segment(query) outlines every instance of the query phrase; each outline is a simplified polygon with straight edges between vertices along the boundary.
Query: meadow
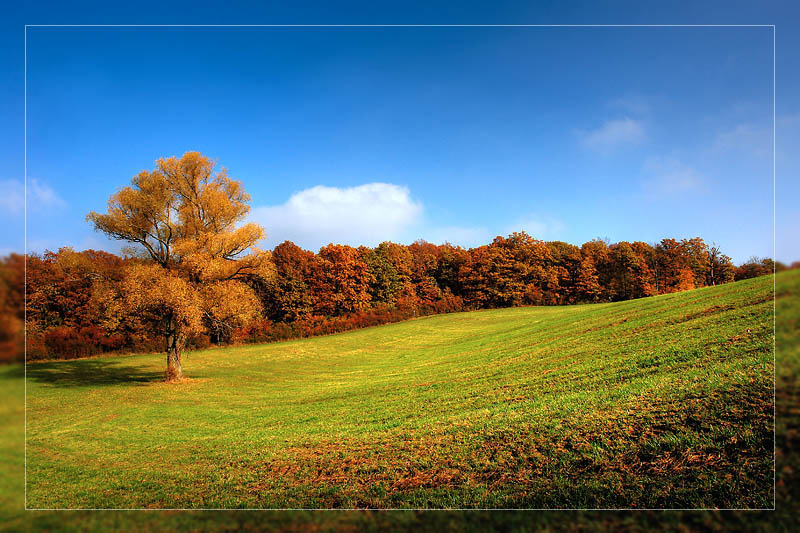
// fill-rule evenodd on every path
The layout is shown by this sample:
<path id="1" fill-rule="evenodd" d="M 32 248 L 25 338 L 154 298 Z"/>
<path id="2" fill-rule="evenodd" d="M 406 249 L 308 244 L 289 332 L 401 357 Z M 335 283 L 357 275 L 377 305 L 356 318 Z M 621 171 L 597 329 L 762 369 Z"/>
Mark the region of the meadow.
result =
<path id="1" fill-rule="evenodd" d="M 441 315 L 337 335 L 273 344 L 192 351 L 184 365 L 188 379 L 178 384 L 163 383 L 163 356 L 154 354 L 27 365 L 27 505 L 32 508 L 772 508 L 773 496 L 773 369 L 772 278 L 767 276 L 730 284 L 618 303 L 556 307 L 533 307 Z M 794 272 L 781 275 L 781 284 L 797 292 L 800 277 Z"/>

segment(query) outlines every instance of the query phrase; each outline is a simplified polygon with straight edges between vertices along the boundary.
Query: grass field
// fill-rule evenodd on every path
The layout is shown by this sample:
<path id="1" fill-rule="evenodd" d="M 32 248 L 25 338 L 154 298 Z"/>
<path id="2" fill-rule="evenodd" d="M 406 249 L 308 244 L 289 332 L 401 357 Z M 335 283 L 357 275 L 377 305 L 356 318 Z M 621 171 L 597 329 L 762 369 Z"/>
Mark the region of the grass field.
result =
<path id="1" fill-rule="evenodd" d="M 183 365 L 190 380 L 178 385 L 162 384 L 163 356 L 145 355 L 27 365 L 27 499 L 31 508 L 326 508 L 330 507 L 639 508 L 772 508 L 773 498 L 773 363 L 772 278 L 764 277 L 730 285 L 613 304 L 496 310 L 438 316 L 327 337 L 273 344 L 191 352 Z M 782 276 L 782 283 L 798 288 L 797 274 Z"/>
<path id="2" fill-rule="evenodd" d="M 777 277 L 777 472 L 776 511 L 752 512 L 589 512 L 525 513 L 476 511 L 367 513 L 363 512 L 314 512 L 288 511 L 224 513 L 216 512 L 58 512 L 24 511 L 23 469 L 23 372 L 20 366 L 0 367 L 0 530 L 19 531 L 127 531 L 131 530 L 168 531 L 182 530 L 201 531 L 294 531 L 371 530 L 442 531 L 452 529 L 467 531 L 503 530 L 508 531 L 602 531 L 606 530 L 651 531 L 655 528 L 665 531 L 709 530 L 794 531 L 797 523 L 797 503 L 800 499 L 800 454 L 800 412 L 797 407 L 800 396 L 800 271 L 783 273 Z M 770 292 L 769 279 L 755 281 L 764 293 Z M 132 364 L 141 358 L 120 359 L 124 364 Z M 735 293 L 739 283 L 729 287 Z M 693 298 L 693 293 L 685 293 L 685 297 Z M 153 372 L 161 371 L 154 365 Z"/>

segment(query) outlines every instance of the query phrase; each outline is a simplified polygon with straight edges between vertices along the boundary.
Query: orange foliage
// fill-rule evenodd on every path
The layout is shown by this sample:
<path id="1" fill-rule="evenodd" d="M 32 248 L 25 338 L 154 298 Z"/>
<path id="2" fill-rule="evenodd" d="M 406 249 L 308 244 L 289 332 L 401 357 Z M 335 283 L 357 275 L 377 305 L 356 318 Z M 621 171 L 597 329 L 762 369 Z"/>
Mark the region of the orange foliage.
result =
<path id="1" fill-rule="evenodd" d="M 158 159 L 155 170 L 139 172 L 131 184 L 110 197 L 107 214 L 90 213 L 87 218 L 99 230 L 113 238 L 126 241 L 138 246 L 136 250 L 143 261 L 126 269 L 118 308 L 125 313 L 144 315 L 149 323 L 165 340 L 168 378 L 180 379 L 181 375 L 181 352 L 189 337 L 202 332 L 204 319 L 217 332 L 235 327 L 258 316 L 258 304 L 251 288 L 241 282 L 250 278 L 270 278 L 273 272 L 268 253 L 258 250 L 255 246 L 264 236 L 263 228 L 254 223 L 236 226 L 249 212 L 248 197 L 240 182 L 230 179 L 224 169 L 215 172 L 215 162 L 196 152 L 189 152 L 178 158 Z M 241 300 L 242 308 L 237 310 L 237 299 Z"/>
<path id="2" fill-rule="evenodd" d="M 311 285 L 314 292 L 314 307 L 317 313 L 324 314 L 336 315 L 363 310 L 367 308 L 370 302 L 369 287 L 374 279 L 368 268 L 367 264 L 362 261 L 357 250 L 349 246 L 331 244 L 320 249 L 312 268 L 313 276 Z"/>

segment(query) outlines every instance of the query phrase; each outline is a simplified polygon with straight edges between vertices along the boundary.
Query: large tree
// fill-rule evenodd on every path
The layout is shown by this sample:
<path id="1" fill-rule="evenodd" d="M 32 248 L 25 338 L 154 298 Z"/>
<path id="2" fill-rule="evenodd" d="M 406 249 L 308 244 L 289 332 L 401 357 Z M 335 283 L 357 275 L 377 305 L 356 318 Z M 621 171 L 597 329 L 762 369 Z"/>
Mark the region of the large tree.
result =
<path id="1" fill-rule="evenodd" d="M 330 316 L 338 316 L 367 309 L 370 303 L 370 286 L 374 280 L 369 271 L 368 265 L 361 260 L 357 249 L 344 245 L 330 244 L 321 248 L 313 264 L 311 285 L 315 298 L 314 307 L 318 314 Z"/>
<path id="2" fill-rule="evenodd" d="M 313 274 L 312 270 L 314 265 L 315 256 L 312 252 L 302 249 L 290 241 L 285 241 L 273 249 L 272 258 L 276 272 L 275 278 L 272 282 L 257 288 L 270 318 L 277 321 L 291 322 L 307 318 L 313 314 L 313 300 L 309 284 Z"/>
<path id="3" fill-rule="evenodd" d="M 712 286 L 733 281 L 735 274 L 735 269 L 730 257 L 722 253 L 720 247 L 713 243 L 707 250 L 708 260 L 707 258 L 708 269 L 706 273 L 706 285 Z"/>
<path id="4" fill-rule="evenodd" d="M 216 170 L 216 163 L 197 152 L 188 152 L 181 157 L 159 158 L 153 171 L 143 171 L 134 177 L 131 184 L 111 196 L 106 215 L 92 212 L 86 217 L 100 231 L 115 239 L 133 243 L 132 251 L 143 260 L 129 267 L 122 285 L 120 304 L 124 311 L 144 317 L 164 340 L 167 357 L 167 380 L 176 380 L 182 377 L 181 354 L 188 337 L 210 327 L 217 331 L 255 319 L 260 311 L 257 299 L 246 282 L 248 278 L 270 277 L 271 267 L 268 254 L 254 247 L 264 236 L 264 230 L 254 223 L 239 225 L 249 211 L 249 196 L 244 191 L 240 182 L 230 179 L 224 169 Z"/>
<path id="5" fill-rule="evenodd" d="M 461 269 L 461 276 L 467 300 L 470 304 L 482 307 L 502 307 L 524 305 L 540 305 L 547 302 L 547 296 L 558 292 L 558 272 L 552 268 L 553 260 L 550 250 L 544 242 L 536 239 L 524 232 L 515 232 L 507 238 L 499 236 L 490 244 L 472 250 L 470 260 Z"/>

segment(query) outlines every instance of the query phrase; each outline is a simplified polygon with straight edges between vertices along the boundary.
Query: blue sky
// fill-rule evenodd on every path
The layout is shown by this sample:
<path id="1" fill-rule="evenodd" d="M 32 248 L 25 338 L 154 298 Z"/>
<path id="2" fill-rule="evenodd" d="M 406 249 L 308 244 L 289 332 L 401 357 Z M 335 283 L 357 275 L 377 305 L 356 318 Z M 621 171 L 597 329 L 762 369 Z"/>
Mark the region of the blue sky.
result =
<path id="1" fill-rule="evenodd" d="M 654 242 L 666 237 L 700 237 L 720 245 L 736 262 L 773 253 L 773 28 L 48 28 L 36 27 L 27 31 L 27 101 L 28 249 L 35 251 L 67 245 L 118 250 L 84 222 L 87 211 L 104 209 L 109 195 L 158 158 L 198 150 L 220 162 L 252 194 L 252 219 L 266 226 L 268 248 L 287 238 L 313 250 L 329 242 L 373 245 L 383 240 L 410 242 L 417 238 L 475 246 L 522 228 L 540 239 L 581 243 L 596 237 Z M 69 14 L 39 2 L 12 16 L 3 37 L 9 81 L 0 87 L 3 109 L 12 119 L 2 133 L 0 172 L 3 234 L 0 251 L 21 250 L 23 43 L 23 24 L 118 23 L 544 23 L 730 23 L 777 24 L 777 259 L 789 262 L 800 258 L 798 160 L 792 149 L 800 138 L 800 104 L 797 63 L 796 11 L 779 2 L 758 10 L 747 4 L 707 4 L 655 14 L 618 1 L 600 9 L 591 3 L 494 4 L 491 12 L 477 4 L 456 12 L 446 7 L 386 5 L 384 11 L 307 6 L 306 10 L 235 4 L 222 16 L 213 5 L 199 4 L 190 16 L 175 3 L 157 11 L 107 12 L 85 3 Z"/>

